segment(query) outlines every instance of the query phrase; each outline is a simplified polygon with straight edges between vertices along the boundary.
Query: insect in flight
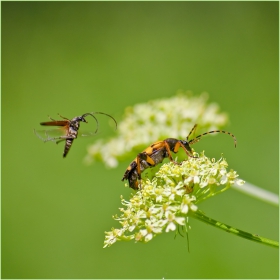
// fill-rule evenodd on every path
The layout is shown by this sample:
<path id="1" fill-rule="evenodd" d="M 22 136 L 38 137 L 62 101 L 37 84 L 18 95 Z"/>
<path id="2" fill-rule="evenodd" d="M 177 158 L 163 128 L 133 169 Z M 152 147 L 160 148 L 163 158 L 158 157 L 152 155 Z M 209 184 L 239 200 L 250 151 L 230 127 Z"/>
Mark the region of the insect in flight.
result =
<path id="1" fill-rule="evenodd" d="M 84 122 L 87 123 L 86 119 L 84 119 L 88 116 L 92 116 L 95 120 L 97 125 L 96 129 L 93 134 L 96 134 L 98 130 L 98 121 L 94 114 L 102 114 L 110 117 L 115 123 L 117 129 L 117 123 L 115 119 L 111 116 L 105 113 L 101 112 L 92 112 L 90 113 L 86 113 L 81 116 L 74 117 L 74 118 L 70 120 L 70 119 L 64 117 L 59 114 L 58 115 L 64 120 L 56 120 L 50 117 L 48 118 L 52 121 L 45 122 L 41 122 L 40 125 L 45 126 L 57 126 L 61 128 L 57 129 L 56 129 L 52 131 L 54 133 L 59 133 L 59 134 L 63 133 L 63 135 L 61 135 L 54 137 L 50 137 L 49 133 L 51 133 L 48 131 L 44 131 L 44 133 L 47 138 L 43 138 L 37 133 L 35 129 L 34 130 L 35 135 L 44 142 L 53 141 L 55 141 L 57 144 L 63 141 L 65 141 L 65 146 L 63 155 L 64 159 L 67 155 L 73 143 L 74 139 L 76 139 L 78 135 L 78 133 L 80 126 L 80 122 Z M 81 136 L 85 136 L 87 135 L 83 135 Z"/>
<path id="2" fill-rule="evenodd" d="M 168 157 L 171 162 L 178 163 L 173 160 L 171 152 L 177 153 L 180 147 L 182 148 L 189 157 L 195 158 L 191 149 L 190 146 L 200 140 L 202 136 L 213 133 L 224 133 L 229 135 L 234 138 L 235 148 L 237 143 L 235 136 L 229 132 L 221 130 L 215 130 L 203 133 L 194 138 L 189 141 L 189 137 L 196 128 L 197 126 L 196 124 L 192 129 L 189 134 L 186 138 L 186 140 L 180 140 L 173 138 L 168 138 L 162 141 L 158 141 L 154 143 L 147 148 L 142 152 L 137 155 L 137 156 L 130 164 L 127 168 L 121 181 L 128 180 L 130 187 L 134 189 L 139 189 L 139 181 L 141 189 L 141 173 L 146 169 L 155 166 L 163 161 L 163 159 Z"/>

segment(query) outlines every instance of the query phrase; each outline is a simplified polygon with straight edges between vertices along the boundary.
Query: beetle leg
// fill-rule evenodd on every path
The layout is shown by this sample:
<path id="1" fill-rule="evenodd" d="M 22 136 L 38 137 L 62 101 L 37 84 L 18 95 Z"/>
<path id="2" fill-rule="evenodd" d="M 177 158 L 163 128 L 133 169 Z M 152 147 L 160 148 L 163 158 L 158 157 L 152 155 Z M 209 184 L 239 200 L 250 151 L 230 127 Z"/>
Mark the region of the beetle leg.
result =
<path id="1" fill-rule="evenodd" d="M 140 155 L 142 154 L 138 154 L 136 158 L 137 168 L 137 172 L 139 183 L 139 187 L 141 190 L 141 176 L 140 161 Z"/>
<path id="2" fill-rule="evenodd" d="M 53 121 L 57 121 L 56 120 L 52 118 L 48 115 L 48 118 Z"/>
<path id="3" fill-rule="evenodd" d="M 197 158 L 197 157 L 190 153 L 184 146 L 181 142 L 178 142 L 180 145 L 184 150 L 188 156 L 193 158 Z"/>
<path id="4" fill-rule="evenodd" d="M 69 120 L 68 118 L 62 116 L 58 113 L 59 116 L 64 119 Z"/>
<path id="5" fill-rule="evenodd" d="M 71 136 L 66 136 L 52 137 L 48 137 L 50 136 L 46 133 L 45 133 L 47 138 L 45 139 L 41 137 L 41 136 L 37 134 L 35 130 L 34 131 L 35 135 L 44 142 L 53 141 L 57 140 L 56 143 L 57 144 L 68 139 L 75 139 L 75 137 Z"/>
<path id="6" fill-rule="evenodd" d="M 183 148 L 185 152 L 189 157 L 195 158 L 197 157 L 193 156 L 194 155 L 190 153 L 180 141 L 179 141 L 175 144 L 174 149 L 174 153 L 177 153 L 180 147 L 181 147 Z M 168 146 L 167 143 L 166 145 Z M 170 153 L 170 150 L 169 151 Z"/>
<path id="7" fill-rule="evenodd" d="M 179 163 L 173 160 L 169 146 L 167 142 L 165 141 L 163 141 L 164 143 L 165 148 L 167 152 L 170 162 L 171 161 L 175 164 L 179 164 Z M 180 141 L 178 141 L 175 146 L 174 149 L 175 154 L 178 150 L 180 146 L 180 144 L 178 147 L 178 142 Z"/>
<path id="8" fill-rule="evenodd" d="M 139 153 L 136 158 L 137 167 L 137 171 L 140 188 L 141 190 L 141 169 L 140 167 L 141 161 L 145 161 L 152 166 L 155 166 L 155 163 L 153 159 L 148 155 L 146 154 L 148 153 Z"/>
<path id="9" fill-rule="evenodd" d="M 77 138 L 75 137 L 70 135 L 68 136 L 62 136 L 54 138 L 52 139 L 54 140 L 59 139 L 56 141 L 56 145 L 57 144 L 68 139 L 73 139 L 73 140 Z"/>
<path id="10" fill-rule="evenodd" d="M 175 145 L 174 148 L 174 153 L 177 153 L 180 147 L 182 147 L 187 155 L 190 157 L 191 157 L 195 158 L 194 157 L 185 147 L 179 140 Z M 178 163 L 174 161 L 173 162 L 179 165 L 180 164 L 182 163 Z M 196 125 L 195 125 L 193 129 L 195 129 Z M 169 151 L 170 153 L 170 150 Z"/>

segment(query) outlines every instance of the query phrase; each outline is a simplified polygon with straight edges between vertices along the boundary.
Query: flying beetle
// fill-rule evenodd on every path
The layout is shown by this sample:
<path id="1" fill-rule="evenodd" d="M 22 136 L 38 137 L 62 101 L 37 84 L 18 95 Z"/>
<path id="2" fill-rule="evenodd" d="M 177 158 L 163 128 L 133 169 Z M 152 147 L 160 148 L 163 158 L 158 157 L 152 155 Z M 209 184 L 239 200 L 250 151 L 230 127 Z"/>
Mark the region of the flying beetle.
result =
<path id="1" fill-rule="evenodd" d="M 72 145 L 74 140 L 78 137 L 78 133 L 80 126 L 80 122 L 83 122 L 88 123 L 85 118 L 88 116 L 92 116 L 95 120 L 97 125 L 96 129 L 93 134 L 96 134 L 98 130 L 98 121 L 94 114 L 102 114 L 110 117 L 115 123 L 117 129 L 117 123 L 115 119 L 111 116 L 105 113 L 101 112 L 92 112 L 90 113 L 86 113 L 80 116 L 74 117 L 73 119 L 69 119 L 58 114 L 63 120 L 56 120 L 50 117 L 48 118 L 52 121 L 45 122 L 41 122 L 40 125 L 45 126 L 56 126 L 60 128 L 55 130 L 55 131 L 61 134 L 63 134 L 62 135 L 54 137 L 50 137 L 49 132 L 45 130 L 45 134 L 46 138 L 41 137 L 36 131 L 34 128 L 34 131 L 35 135 L 44 142 L 53 141 L 55 141 L 57 144 L 61 142 L 65 141 L 65 144 L 63 156 L 64 159 L 67 155 Z M 85 136 L 87 135 L 83 135 L 81 136 Z"/>
<path id="2" fill-rule="evenodd" d="M 169 160 L 177 164 L 173 159 L 171 152 L 176 153 L 178 152 L 179 148 L 182 148 L 189 157 L 195 157 L 190 146 L 191 145 L 197 142 L 205 135 L 213 133 L 222 133 L 230 135 L 234 140 L 234 144 L 236 148 L 237 141 L 235 137 L 232 133 L 226 131 L 220 130 L 215 130 L 203 133 L 194 138 L 190 140 L 189 139 L 190 136 L 196 128 L 197 124 L 196 123 L 185 140 L 180 140 L 173 138 L 168 138 L 162 141 L 158 141 L 154 143 L 147 148 L 142 152 L 137 155 L 137 156 L 130 164 L 127 168 L 121 181 L 128 180 L 129 187 L 136 190 L 139 189 L 139 181 L 141 189 L 141 174 L 145 169 L 153 167 L 162 162 L 164 158 L 169 158 Z"/>

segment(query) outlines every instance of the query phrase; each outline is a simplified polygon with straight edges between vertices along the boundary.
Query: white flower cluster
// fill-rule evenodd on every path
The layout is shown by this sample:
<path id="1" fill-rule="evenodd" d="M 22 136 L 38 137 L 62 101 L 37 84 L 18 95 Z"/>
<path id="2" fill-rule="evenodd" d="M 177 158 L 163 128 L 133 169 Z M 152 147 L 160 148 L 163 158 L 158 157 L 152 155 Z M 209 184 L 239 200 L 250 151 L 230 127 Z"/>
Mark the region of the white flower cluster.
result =
<path id="1" fill-rule="evenodd" d="M 147 242 L 160 233 L 178 230 L 181 225 L 187 232 L 187 227 L 186 218 L 198 209 L 196 204 L 201 201 L 224 191 L 235 183 L 241 185 L 245 182 L 237 179 L 238 175 L 235 171 L 231 170 L 227 172 L 228 165 L 224 157 L 217 161 L 208 159 L 202 152 L 200 158 L 191 158 L 178 164 L 171 162 L 163 165 L 152 180 L 146 179 L 141 182 L 141 190 L 137 191 L 131 199 L 127 201 L 122 198 L 122 204 L 126 207 L 119 210 L 123 213 L 119 216 L 112 217 L 121 224 L 122 228 L 118 229 L 112 228 L 110 232 L 105 232 L 104 248 L 112 245 L 117 241 L 134 239 L 137 242 Z"/>
<path id="2" fill-rule="evenodd" d="M 188 134 L 195 124 L 199 124 L 198 129 L 203 129 L 204 131 L 219 129 L 227 123 L 228 119 L 226 113 L 219 113 L 219 107 L 216 103 L 206 104 L 208 96 L 205 92 L 199 96 L 194 96 L 190 93 L 178 93 L 175 97 L 154 100 L 141 104 L 136 104 L 135 106 L 126 108 L 124 118 L 118 125 L 117 136 L 106 141 L 100 140 L 96 142 L 88 148 L 88 154 L 85 159 L 85 163 L 90 163 L 94 160 L 101 160 L 109 167 L 116 167 L 120 159 L 133 155 L 134 156 L 152 143 L 158 140 L 162 140 L 169 137 L 181 139 L 185 139 Z"/>

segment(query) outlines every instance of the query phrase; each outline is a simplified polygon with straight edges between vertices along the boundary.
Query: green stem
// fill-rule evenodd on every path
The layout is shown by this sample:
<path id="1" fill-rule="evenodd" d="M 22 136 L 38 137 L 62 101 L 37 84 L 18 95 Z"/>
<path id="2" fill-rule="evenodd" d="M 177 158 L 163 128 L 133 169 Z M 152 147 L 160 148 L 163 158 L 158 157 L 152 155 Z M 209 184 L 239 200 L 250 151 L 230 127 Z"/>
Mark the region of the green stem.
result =
<path id="1" fill-rule="evenodd" d="M 278 207 L 279 207 L 279 197 L 278 195 L 266 190 L 256 186 L 250 183 L 246 182 L 245 183 L 245 184 L 241 186 L 240 186 L 236 184 L 233 185 L 232 188 L 251 196 L 259 199 L 266 202 Z"/>
<path id="2" fill-rule="evenodd" d="M 206 223 L 219 228 L 226 231 L 227 232 L 232 233 L 240 237 L 241 237 L 257 242 L 262 243 L 262 244 L 274 247 L 279 248 L 279 242 L 262 237 L 256 234 L 252 234 L 238 229 L 232 227 L 228 225 L 215 220 L 205 215 L 200 211 L 199 210 L 195 212 L 189 212 L 190 216 L 195 218 Z"/>

